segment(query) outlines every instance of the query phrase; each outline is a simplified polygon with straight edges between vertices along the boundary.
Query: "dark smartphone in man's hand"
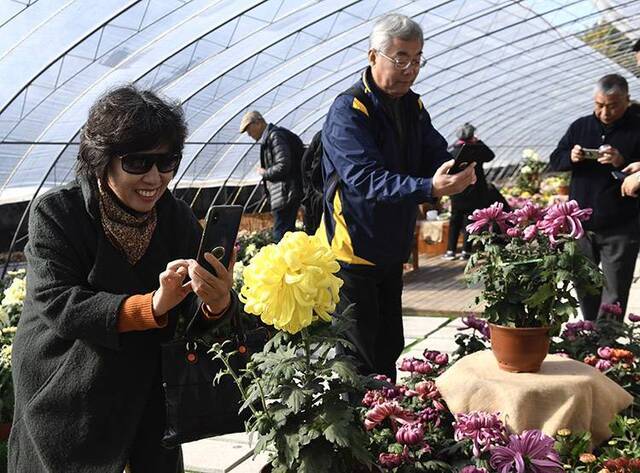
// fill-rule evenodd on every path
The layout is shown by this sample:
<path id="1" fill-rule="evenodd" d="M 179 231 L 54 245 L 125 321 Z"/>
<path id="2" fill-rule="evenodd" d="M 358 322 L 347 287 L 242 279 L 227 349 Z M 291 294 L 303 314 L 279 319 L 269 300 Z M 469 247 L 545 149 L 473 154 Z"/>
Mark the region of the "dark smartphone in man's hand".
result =
<path id="1" fill-rule="evenodd" d="M 235 205 L 223 205 L 217 206 L 215 205 L 210 207 L 207 213 L 205 226 L 197 256 L 198 263 L 210 272 L 215 275 L 217 271 L 204 259 L 204 253 L 209 252 L 213 253 L 225 267 L 228 267 L 234 247 L 244 207 Z"/>
<path id="2" fill-rule="evenodd" d="M 464 143 L 454 158 L 455 159 L 454 163 L 447 173 L 450 174 L 456 174 L 462 171 L 472 162 L 480 163 L 489 161 L 494 158 L 494 153 L 485 145 L 481 143 Z"/>
<path id="3" fill-rule="evenodd" d="M 625 173 L 620 171 L 614 170 L 615 171 L 611 171 L 611 175 L 617 180 L 620 180 L 622 181 L 629 175 Z"/>

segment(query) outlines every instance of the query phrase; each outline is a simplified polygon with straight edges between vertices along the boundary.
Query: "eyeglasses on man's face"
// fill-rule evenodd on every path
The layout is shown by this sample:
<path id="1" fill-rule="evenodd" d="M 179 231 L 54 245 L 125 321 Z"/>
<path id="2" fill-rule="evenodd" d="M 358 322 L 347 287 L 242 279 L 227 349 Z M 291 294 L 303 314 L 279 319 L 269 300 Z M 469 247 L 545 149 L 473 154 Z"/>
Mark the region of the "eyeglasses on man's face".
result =
<path id="1" fill-rule="evenodd" d="M 394 67 L 399 70 L 407 70 L 412 67 L 416 67 L 421 68 L 426 65 L 427 60 L 421 55 L 417 58 L 413 59 L 401 58 L 395 58 L 388 56 L 381 51 L 380 50 L 376 50 L 378 54 L 385 58 L 394 64 Z"/>

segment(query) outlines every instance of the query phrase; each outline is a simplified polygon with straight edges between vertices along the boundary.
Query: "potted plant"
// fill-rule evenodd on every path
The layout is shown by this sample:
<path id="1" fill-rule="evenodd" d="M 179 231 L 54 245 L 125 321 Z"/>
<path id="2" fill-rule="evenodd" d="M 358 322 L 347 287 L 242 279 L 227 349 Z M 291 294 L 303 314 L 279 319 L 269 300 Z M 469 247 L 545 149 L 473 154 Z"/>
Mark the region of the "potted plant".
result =
<path id="1" fill-rule="evenodd" d="M 490 323 L 491 346 L 501 368 L 509 371 L 534 372 L 538 370 L 548 351 L 550 337 L 559 334 L 561 324 L 576 314 L 578 302 L 574 294 L 574 289 L 590 294 L 602 285 L 603 277 L 598 268 L 578 250 L 576 240 L 585 235 L 581 222 L 591 217 L 591 209 L 580 209 L 575 200 L 543 208 L 530 202 L 512 212 L 504 212 L 502 203 L 496 203 L 488 208 L 474 211 L 467 227 L 478 250 L 471 256 L 465 271 L 470 282 L 483 284 L 482 292 L 477 302 L 483 300 L 485 304 L 485 316 Z"/>
<path id="2" fill-rule="evenodd" d="M 12 421 L 14 397 L 11 370 L 11 362 L 12 344 L 19 318 L 22 312 L 26 289 L 25 270 L 8 272 L 8 278 L 5 282 L 7 287 L 0 294 L 0 440 L 4 440 L 8 437 Z"/>
<path id="3" fill-rule="evenodd" d="M 279 330 L 260 353 L 254 353 L 243 372 L 236 372 L 229 361 L 230 354 L 219 344 L 212 346 L 212 353 L 226 365 L 226 375 L 233 376 L 245 401 L 242 409 L 250 410 L 247 430 L 257 435 L 256 454 L 265 451 L 270 454 L 270 463 L 264 471 L 283 472 L 346 472 L 371 471 L 373 457 L 367 449 L 368 439 L 355 406 L 348 400 L 361 397 L 366 389 L 365 378 L 357 373 L 351 358 L 334 349 L 339 346 L 352 348 L 342 335 L 349 322 L 345 316 L 330 315 L 335 309 L 342 280 L 335 276 L 339 266 L 332 253 L 315 237 L 302 232 L 286 233 L 278 244 L 271 244 L 261 248 L 244 270 L 240 298 L 247 313 L 260 316 L 263 322 Z"/>

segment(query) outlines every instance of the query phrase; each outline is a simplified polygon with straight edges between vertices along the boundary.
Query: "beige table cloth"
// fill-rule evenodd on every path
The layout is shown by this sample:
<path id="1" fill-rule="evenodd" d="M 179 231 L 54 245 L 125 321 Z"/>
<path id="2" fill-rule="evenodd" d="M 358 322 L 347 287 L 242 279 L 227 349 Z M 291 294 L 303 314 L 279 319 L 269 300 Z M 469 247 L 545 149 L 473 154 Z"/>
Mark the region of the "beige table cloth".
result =
<path id="1" fill-rule="evenodd" d="M 466 356 L 458 361 L 436 380 L 439 390 L 453 413 L 476 411 L 500 412 L 503 420 L 510 430 L 518 433 L 530 429 L 539 429 L 552 436 L 561 428 L 569 428 L 572 432 L 591 431 L 594 447 L 611 436 L 608 425 L 617 413 L 631 404 L 633 400 L 632 396 L 616 383 L 589 365 L 556 355 L 547 355 L 539 373 L 512 373 L 500 370 L 491 350 L 486 350 Z"/>

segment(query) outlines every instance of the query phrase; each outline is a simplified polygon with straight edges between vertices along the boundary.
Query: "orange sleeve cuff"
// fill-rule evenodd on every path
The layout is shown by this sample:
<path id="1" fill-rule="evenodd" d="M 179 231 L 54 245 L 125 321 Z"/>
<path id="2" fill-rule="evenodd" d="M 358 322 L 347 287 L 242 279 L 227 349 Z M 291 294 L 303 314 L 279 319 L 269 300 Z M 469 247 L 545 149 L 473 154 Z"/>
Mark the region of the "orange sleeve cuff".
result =
<path id="1" fill-rule="evenodd" d="M 117 323 L 117 331 L 121 333 L 133 331 L 140 331 L 165 327 L 168 322 L 168 317 L 166 313 L 155 318 L 152 308 L 152 302 L 153 292 L 147 294 L 131 296 L 125 299 L 119 311 Z"/>

